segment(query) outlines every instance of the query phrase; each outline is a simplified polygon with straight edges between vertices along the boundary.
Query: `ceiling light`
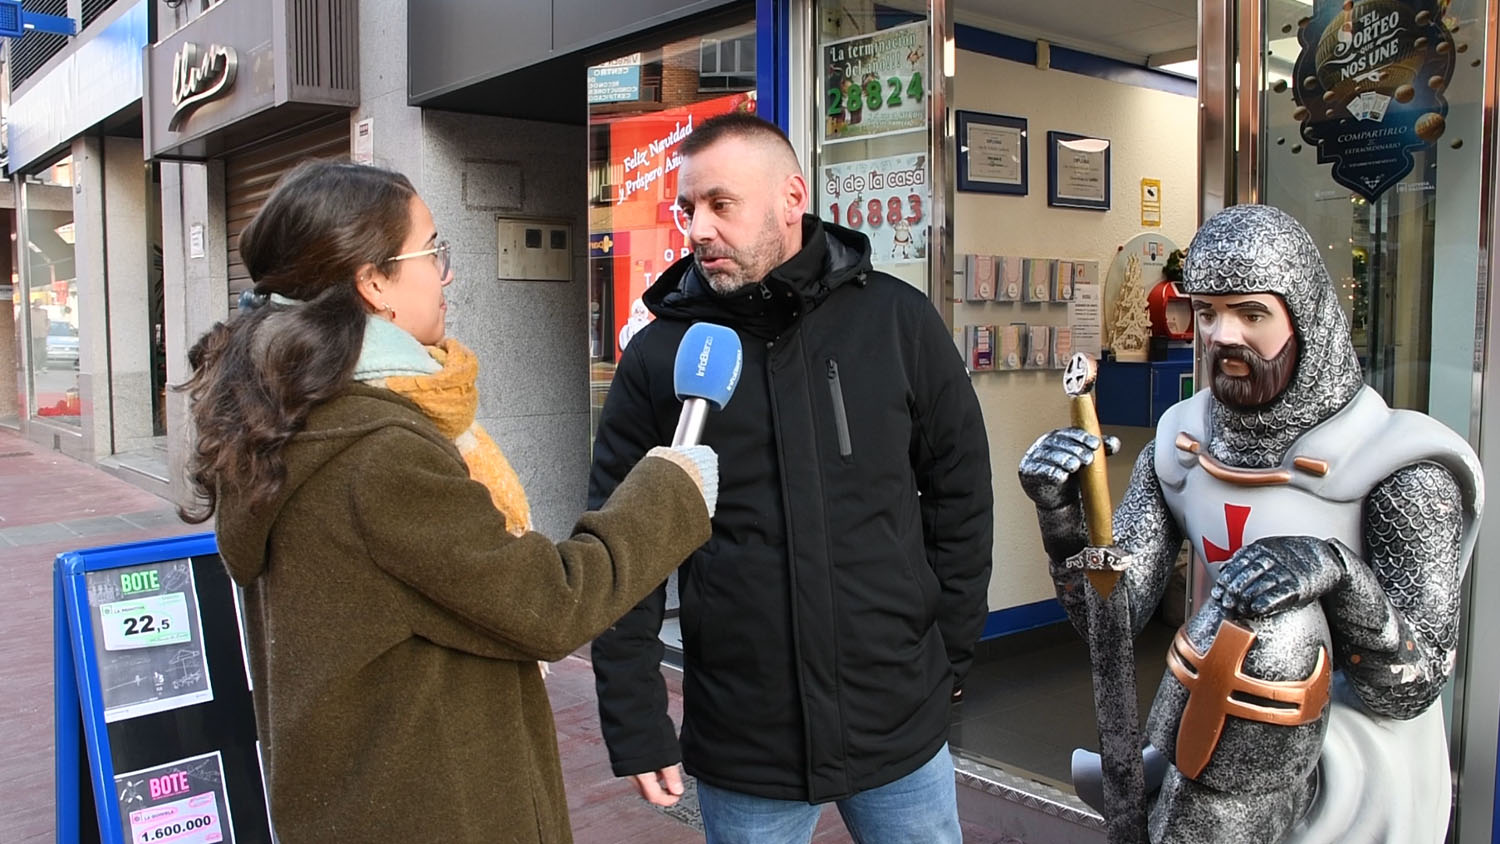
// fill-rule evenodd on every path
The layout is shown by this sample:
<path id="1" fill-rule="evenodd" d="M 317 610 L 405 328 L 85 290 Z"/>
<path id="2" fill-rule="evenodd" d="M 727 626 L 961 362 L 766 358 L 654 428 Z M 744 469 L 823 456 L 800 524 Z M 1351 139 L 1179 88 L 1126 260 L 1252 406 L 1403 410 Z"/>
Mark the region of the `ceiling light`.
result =
<path id="1" fill-rule="evenodd" d="M 1157 67 L 1154 69 L 1179 76 L 1196 80 L 1198 77 L 1198 63 L 1196 59 L 1185 60 L 1164 64 Z"/>

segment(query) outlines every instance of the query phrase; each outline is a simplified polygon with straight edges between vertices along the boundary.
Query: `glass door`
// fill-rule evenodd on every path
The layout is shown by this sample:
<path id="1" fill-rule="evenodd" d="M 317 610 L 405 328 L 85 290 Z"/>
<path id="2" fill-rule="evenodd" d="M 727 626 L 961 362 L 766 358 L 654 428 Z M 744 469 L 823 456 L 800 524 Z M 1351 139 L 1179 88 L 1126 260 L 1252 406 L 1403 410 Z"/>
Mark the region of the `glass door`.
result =
<path id="1" fill-rule="evenodd" d="M 1489 186 L 1485 105 L 1493 95 L 1493 68 L 1486 64 L 1489 9 L 1483 0 L 1241 0 L 1262 10 L 1259 73 L 1253 73 L 1255 115 L 1240 114 L 1240 126 L 1260 127 L 1248 154 L 1258 157 L 1262 201 L 1290 212 L 1312 233 L 1338 291 L 1366 381 L 1393 407 L 1424 411 L 1472 441 L 1476 440 L 1485 328 L 1479 317 L 1488 285 L 1482 258 Z M 1454 823 L 1461 841 L 1489 840 L 1494 780 L 1494 672 L 1480 654 L 1488 650 L 1477 635 L 1489 629 L 1478 596 L 1495 594 L 1477 553 L 1464 584 L 1466 609 L 1460 623 L 1458 663 L 1443 702 L 1459 789 Z M 1478 758 L 1464 758 L 1474 736 L 1488 737 Z"/>
<path id="2" fill-rule="evenodd" d="M 1266 4 L 1262 98 L 1263 201 L 1288 211 L 1306 226 L 1324 250 L 1324 261 L 1338 289 L 1366 378 L 1392 406 L 1429 412 L 1462 434 L 1469 432 L 1475 352 L 1483 122 L 1485 3 L 1474 0 L 1400 2 L 1375 0 L 1352 3 L 1279 0 Z"/>

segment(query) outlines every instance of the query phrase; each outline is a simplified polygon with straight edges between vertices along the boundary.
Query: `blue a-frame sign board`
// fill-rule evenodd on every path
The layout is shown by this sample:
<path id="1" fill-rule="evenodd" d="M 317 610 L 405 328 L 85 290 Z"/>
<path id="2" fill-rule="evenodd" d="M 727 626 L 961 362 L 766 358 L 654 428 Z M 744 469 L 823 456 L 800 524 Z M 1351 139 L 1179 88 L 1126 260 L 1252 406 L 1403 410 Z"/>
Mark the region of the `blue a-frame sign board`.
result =
<path id="1" fill-rule="evenodd" d="M 272 844 L 244 645 L 242 603 L 219 558 L 212 533 L 66 553 L 56 559 L 54 574 L 54 627 L 57 841 L 61 844 L 198 844 Z"/>

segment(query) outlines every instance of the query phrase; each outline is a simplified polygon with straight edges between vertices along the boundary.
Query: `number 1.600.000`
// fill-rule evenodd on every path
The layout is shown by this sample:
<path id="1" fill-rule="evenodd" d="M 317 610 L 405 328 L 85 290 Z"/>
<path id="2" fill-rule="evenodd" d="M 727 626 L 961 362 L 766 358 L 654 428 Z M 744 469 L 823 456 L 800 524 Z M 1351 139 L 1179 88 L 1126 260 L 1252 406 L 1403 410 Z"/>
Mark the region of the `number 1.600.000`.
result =
<path id="1" fill-rule="evenodd" d="M 198 816 L 187 820 L 181 823 L 167 824 L 148 831 L 142 832 L 140 839 L 143 842 L 159 841 L 201 828 L 205 828 L 213 825 L 213 818 L 206 816 Z"/>

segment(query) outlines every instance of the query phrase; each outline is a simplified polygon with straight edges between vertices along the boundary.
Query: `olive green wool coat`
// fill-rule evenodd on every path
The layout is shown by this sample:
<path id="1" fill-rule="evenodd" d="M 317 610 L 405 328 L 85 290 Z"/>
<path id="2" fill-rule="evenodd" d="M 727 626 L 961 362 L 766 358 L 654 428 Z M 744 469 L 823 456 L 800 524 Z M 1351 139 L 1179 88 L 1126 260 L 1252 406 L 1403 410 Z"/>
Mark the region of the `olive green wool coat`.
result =
<path id="1" fill-rule="evenodd" d="M 221 554 L 232 576 L 243 588 L 256 711 L 274 825 L 282 842 L 569 842 L 571 838 L 551 710 L 537 661 L 562 659 L 633 607 L 711 534 L 704 501 L 687 472 L 665 459 L 645 458 L 600 510 L 583 514 L 571 538 L 556 544 L 540 534 L 510 535 L 484 486 L 470 480 L 457 451 L 412 404 L 387 390 L 357 385 L 318 408 L 284 450 L 287 478 L 274 503 L 253 513 L 230 493 L 219 498 L 216 527 Z"/>

